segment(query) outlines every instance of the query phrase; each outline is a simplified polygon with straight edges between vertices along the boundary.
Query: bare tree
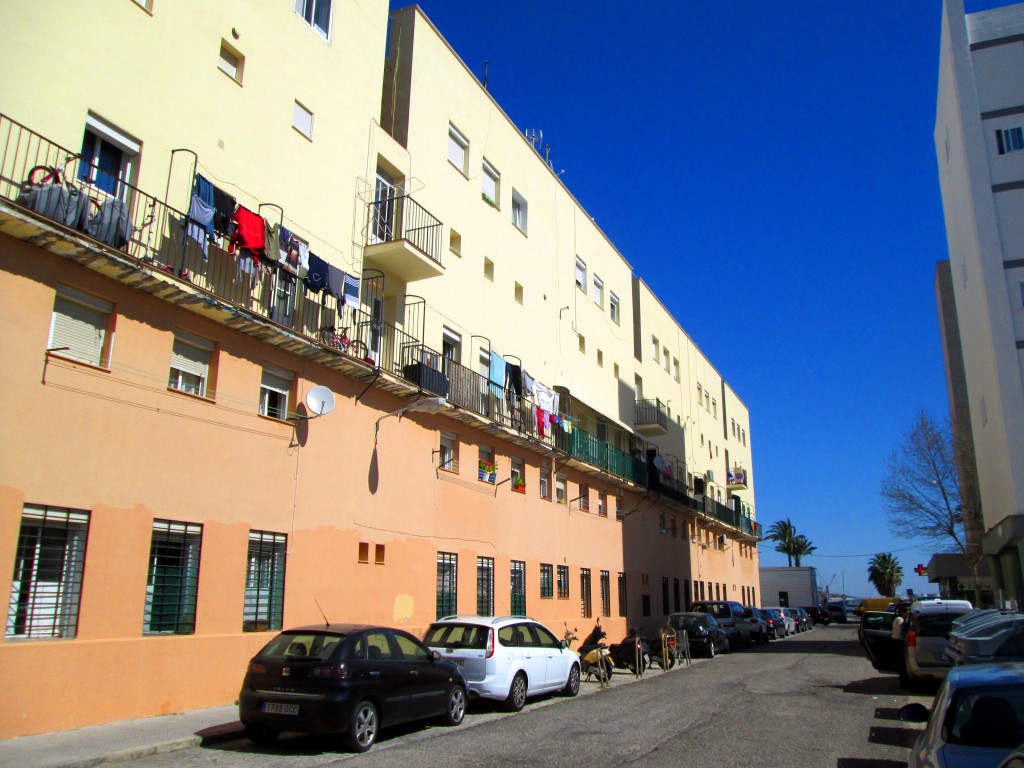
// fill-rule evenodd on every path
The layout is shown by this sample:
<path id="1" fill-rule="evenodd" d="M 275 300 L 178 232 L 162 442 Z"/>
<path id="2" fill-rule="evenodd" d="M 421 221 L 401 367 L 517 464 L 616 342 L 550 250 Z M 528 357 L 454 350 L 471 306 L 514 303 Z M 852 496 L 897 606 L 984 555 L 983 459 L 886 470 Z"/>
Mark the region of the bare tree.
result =
<path id="1" fill-rule="evenodd" d="M 890 529 L 906 541 L 924 540 L 940 551 L 968 554 L 963 521 L 961 492 L 950 425 L 939 426 L 922 411 L 918 415 L 900 445 L 890 456 L 881 488 Z"/>

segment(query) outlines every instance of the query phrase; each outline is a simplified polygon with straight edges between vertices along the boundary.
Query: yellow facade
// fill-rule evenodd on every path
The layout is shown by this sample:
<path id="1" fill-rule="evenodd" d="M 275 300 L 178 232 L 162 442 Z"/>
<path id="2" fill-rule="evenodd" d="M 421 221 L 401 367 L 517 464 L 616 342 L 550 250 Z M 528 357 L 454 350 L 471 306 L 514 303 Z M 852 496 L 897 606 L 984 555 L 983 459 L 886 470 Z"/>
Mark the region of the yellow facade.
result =
<path id="1" fill-rule="evenodd" d="M 0 100 L 0 310 L 7 330 L 0 345 L 0 370 L 12 396 L 0 456 L 0 593 L 10 594 L 0 666 L 19 707 L 0 723 L 0 738 L 232 703 L 246 662 L 277 627 L 331 620 L 401 625 L 419 634 L 443 611 L 476 612 L 482 600 L 497 615 L 523 610 L 557 632 L 601 619 L 616 641 L 631 623 L 651 632 L 694 598 L 759 599 L 749 414 L 735 393 L 417 8 L 397 12 L 387 42 L 388 10 L 383 0 L 336 3 L 325 31 L 295 11 L 292 0 L 261 5 L 231 0 L 201 10 L 163 1 L 105 0 L 67 25 L 48 4 L 16 0 L 4 10 L 15 35 L 0 53 L 5 82 Z M 361 280 L 354 308 L 267 264 L 257 284 L 219 237 L 203 252 L 181 229 L 196 174 L 291 232 L 326 264 Z M 97 218 L 107 202 L 124 200 L 131 226 L 127 243 L 111 245 L 16 201 L 33 165 L 63 165 Z M 535 395 L 488 379 L 496 355 L 559 394 L 558 420 L 539 419 Z M 322 344 L 319 329 L 344 325 L 362 347 L 340 352 Z M 311 414 L 305 398 L 315 386 L 331 390 L 336 407 L 322 416 Z M 442 411 L 394 413 L 417 399 L 444 394 Z M 453 135 L 466 143 L 459 168 L 448 149 Z M 496 478 L 481 477 L 480 460 L 497 464 Z M 110 40 L 82 57 L 81 40 Z M 99 357 L 87 361 L 82 351 L 95 340 Z"/>

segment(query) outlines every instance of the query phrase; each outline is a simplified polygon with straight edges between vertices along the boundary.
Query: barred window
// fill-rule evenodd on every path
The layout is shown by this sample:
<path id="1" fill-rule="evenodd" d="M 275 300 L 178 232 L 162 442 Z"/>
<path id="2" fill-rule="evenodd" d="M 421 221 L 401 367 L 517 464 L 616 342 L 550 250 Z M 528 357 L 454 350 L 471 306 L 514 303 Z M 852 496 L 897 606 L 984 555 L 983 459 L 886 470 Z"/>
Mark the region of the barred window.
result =
<path id="1" fill-rule="evenodd" d="M 282 629 L 287 538 L 285 534 L 250 530 L 243 621 L 243 631 L 257 631 L 278 630 Z"/>
<path id="2" fill-rule="evenodd" d="M 557 565 L 557 589 L 559 598 L 567 599 L 570 595 L 569 590 L 569 568 L 565 565 Z"/>
<path id="3" fill-rule="evenodd" d="M 510 579 L 511 591 L 511 615 L 518 616 L 526 616 L 526 566 L 524 561 L 513 561 L 511 563 Z"/>
<path id="4" fill-rule="evenodd" d="M 457 573 L 458 555 L 454 553 L 437 552 L 437 561 L 436 593 L 437 603 L 436 618 L 440 619 L 457 613 Z"/>
<path id="5" fill-rule="evenodd" d="M 590 569 L 586 568 L 581 568 L 580 573 L 581 599 L 581 615 L 584 619 L 592 617 L 591 594 L 591 578 Z"/>
<path id="6" fill-rule="evenodd" d="M 552 564 L 541 564 L 540 569 L 540 598 L 552 598 L 554 595 L 554 569 Z"/>
<path id="7" fill-rule="evenodd" d="M 627 617 L 627 582 L 625 572 L 619 572 L 618 577 L 619 617 Z"/>
<path id="8" fill-rule="evenodd" d="M 611 613 L 610 600 L 610 574 L 606 569 L 600 572 L 600 583 L 601 615 L 604 617 L 610 617 Z"/>
<path id="9" fill-rule="evenodd" d="M 6 637 L 49 638 L 75 638 L 81 595 L 89 517 L 89 512 L 37 505 L 24 505 L 11 585 L 9 610 L 6 631 Z"/>
<path id="10" fill-rule="evenodd" d="M 494 608 L 494 559 L 489 557 L 477 557 L 477 614 L 483 616 L 492 616 Z"/>
<path id="11" fill-rule="evenodd" d="M 144 633 L 149 634 L 167 633 L 182 634 L 194 634 L 202 531 L 202 525 L 198 524 L 157 519 L 153 521 L 153 526 L 144 616 Z"/>

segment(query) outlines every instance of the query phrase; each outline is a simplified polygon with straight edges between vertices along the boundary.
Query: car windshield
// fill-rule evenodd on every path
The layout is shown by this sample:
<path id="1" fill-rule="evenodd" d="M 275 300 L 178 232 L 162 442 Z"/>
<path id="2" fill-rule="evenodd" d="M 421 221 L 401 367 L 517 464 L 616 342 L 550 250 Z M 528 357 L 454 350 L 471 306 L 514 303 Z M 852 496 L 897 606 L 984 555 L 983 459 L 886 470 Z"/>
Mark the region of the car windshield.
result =
<path id="1" fill-rule="evenodd" d="M 263 657 L 293 660 L 303 658 L 320 661 L 327 661 L 344 639 L 346 635 L 322 632 L 290 632 L 278 635 L 266 645 L 259 655 Z"/>
<path id="2" fill-rule="evenodd" d="M 672 615 L 669 619 L 669 626 L 678 629 L 690 630 L 704 626 L 704 623 L 700 617 L 696 616 L 686 616 Z"/>
<path id="3" fill-rule="evenodd" d="M 703 604 L 699 606 L 701 612 L 704 612 L 712 615 L 718 618 L 731 618 L 731 613 L 728 605 L 722 604 Z"/>
<path id="4" fill-rule="evenodd" d="M 486 648 L 489 629 L 485 627 L 469 624 L 434 624 L 428 630 L 424 637 L 424 644 L 430 647 L 441 647 L 455 649 L 473 649 L 482 650 Z"/>
<path id="5" fill-rule="evenodd" d="M 949 743 L 967 746 L 1012 749 L 1024 741 L 1024 684 L 996 685 L 973 688 L 964 688 L 955 692 L 948 711 L 946 722 Z"/>

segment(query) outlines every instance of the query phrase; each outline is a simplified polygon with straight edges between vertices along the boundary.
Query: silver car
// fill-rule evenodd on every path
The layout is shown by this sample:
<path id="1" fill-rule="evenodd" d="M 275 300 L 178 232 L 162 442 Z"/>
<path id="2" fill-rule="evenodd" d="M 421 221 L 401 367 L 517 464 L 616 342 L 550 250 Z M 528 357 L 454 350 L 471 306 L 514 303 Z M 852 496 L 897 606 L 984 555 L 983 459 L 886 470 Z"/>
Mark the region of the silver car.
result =
<path id="1" fill-rule="evenodd" d="M 910 608 L 904 643 L 907 675 L 911 684 L 922 681 L 938 681 L 945 677 L 953 662 L 945 654 L 953 621 L 974 609 L 971 603 L 963 600 L 924 600 L 914 602 Z"/>

